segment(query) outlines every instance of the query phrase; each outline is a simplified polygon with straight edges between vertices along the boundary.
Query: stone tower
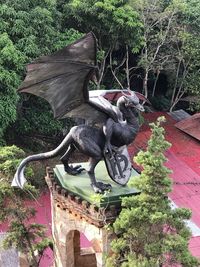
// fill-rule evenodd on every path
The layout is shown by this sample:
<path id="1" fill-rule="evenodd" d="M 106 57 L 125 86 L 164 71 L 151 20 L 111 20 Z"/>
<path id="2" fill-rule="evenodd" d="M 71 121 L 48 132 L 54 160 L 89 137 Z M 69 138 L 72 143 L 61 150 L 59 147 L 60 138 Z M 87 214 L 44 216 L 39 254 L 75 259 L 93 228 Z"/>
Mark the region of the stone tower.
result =
<path id="1" fill-rule="evenodd" d="M 65 173 L 62 165 L 57 165 L 54 170 L 47 168 L 46 181 L 49 187 L 51 194 L 52 224 L 52 229 L 54 245 L 54 267 L 101 267 L 105 266 L 105 258 L 111 253 L 110 246 L 110 242 L 114 237 L 109 231 L 107 225 L 115 220 L 121 209 L 121 197 L 138 193 L 134 188 L 123 187 L 116 185 L 109 180 L 113 187 L 111 192 L 104 196 L 94 194 L 90 186 L 89 178 L 86 174 L 82 174 L 78 177 L 71 176 Z M 84 234 L 86 238 L 90 241 L 91 247 L 89 248 L 80 248 L 80 233 Z M 103 161 L 98 168 L 96 173 L 99 173 L 105 177 L 107 174 Z M 133 176 L 138 175 L 134 170 Z"/>

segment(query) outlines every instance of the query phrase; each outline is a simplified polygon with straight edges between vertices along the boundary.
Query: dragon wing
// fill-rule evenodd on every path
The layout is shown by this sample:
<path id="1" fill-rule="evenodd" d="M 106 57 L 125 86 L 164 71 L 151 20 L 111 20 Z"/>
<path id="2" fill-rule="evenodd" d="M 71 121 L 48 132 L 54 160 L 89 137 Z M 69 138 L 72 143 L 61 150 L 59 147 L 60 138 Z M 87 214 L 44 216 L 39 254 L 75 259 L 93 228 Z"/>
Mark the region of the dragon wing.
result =
<path id="1" fill-rule="evenodd" d="M 88 92 L 88 86 L 89 80 L 93 78 L 97 71 L 96 54 L 96 39 L 93 33 L 91 32 L 80 39 L 51 55 L 38 58 L 32 63 L 27 66 L 27 74 L 24 81 L 18 90 L 20 92 L 30 93 L 41 97 L 49 102 L 54 112 L 54 117 L 60 119 L 68 117 L 77 118 L 82 118 L 89 121 L 93 124 L 98 123 L 104 123 L 109 116 L 118 122 L 119 117 L 118 110 L 107 101 L 103 97 L 109 100 L 114 100 L 107 97 L 108 90 L 97 90 Z M 123 90 L 112 90 L 109 94 L 114 93 L 116 100 L 120 95 Z"/>
<path id="2" fill-rule="evenodd" d="M 30 93 L 41 97 L 49 102 L 53 110 L 55 118 L 61 119 L 67 117 L 73 117 L 93 120 L 96 122 L 105 120 L 108 116 L 112 116 L 112 111 L 110 115 L 108 110 L 89 101 L 88 84 L 90 80 L 97 70 L 96 59 L 96 39 L 93 33 L 91 32 L 80 39 L 68 46 L 51 55 L 38 58 L 32 63 L 27 66 L 27 75 L 24 81 L 18 90 L 22 92 Z"/>
<path id="3" fill-rule="evenodd" d="M 90 33 L 85 36 L 74 43 L 49 56 L 44 56 L 39 58 L 27 66 L 27 75 L 19 90 L 21 92 L 27 92 L 41 97 L 47 100 L 50 104 L 53 110 L 55 118 L 62 118 L 67 112 L 89 100 L 87 86 L 88 82 L 96 67 L 96 42 L 94 34 Z"/>

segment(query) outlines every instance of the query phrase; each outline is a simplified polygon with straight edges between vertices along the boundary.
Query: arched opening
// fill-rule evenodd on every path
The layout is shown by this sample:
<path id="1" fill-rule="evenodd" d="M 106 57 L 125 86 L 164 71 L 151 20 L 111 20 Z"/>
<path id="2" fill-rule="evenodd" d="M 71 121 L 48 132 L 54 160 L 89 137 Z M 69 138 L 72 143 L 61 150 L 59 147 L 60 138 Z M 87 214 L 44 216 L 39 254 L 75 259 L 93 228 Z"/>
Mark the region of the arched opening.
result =
<path id="1" fill-rule="evenodd" d="M 74 230 L 73 233 L 73 238 L 74 256 L 74 267 L 97 267 L 97 265 L 96 256 L 94 250 L 91 248 L 93 247 L 86 246 L 88 247 L 83 247 L 81 248 L 80 236 L 80 232 L 76 230 Z"/>

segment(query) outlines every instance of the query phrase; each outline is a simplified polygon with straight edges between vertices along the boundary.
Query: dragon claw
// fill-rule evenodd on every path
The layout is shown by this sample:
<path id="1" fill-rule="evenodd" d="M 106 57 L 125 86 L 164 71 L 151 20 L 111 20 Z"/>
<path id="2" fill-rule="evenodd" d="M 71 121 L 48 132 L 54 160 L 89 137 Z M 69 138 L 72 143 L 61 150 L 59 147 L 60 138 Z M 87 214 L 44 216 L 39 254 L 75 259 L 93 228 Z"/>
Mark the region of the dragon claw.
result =
<path id="1" fill-rule="evenodd" d="M 86 170 L 80 165 L 76 165 L 78 166 L 69 165 L 71 166 L 64 166 L 65 171 L 69 174 L 74 175 L 80 174 L 83 170 Z"/>
<path id="2" fill-rule="evenodd" d="M 93 189 L 95 193 L 103 194 L 103 193 L 102 189 L 97 186 L 93 184 L 91 184 L 91 186 Z"/>
<path id="3" fill-rule="evenodd" d="M 109 154 L 110 156 L 114 155 L 112 154 L 117 152 L 117 148 L 113 146 L 109 143 L 107 144 L 106 144 L 103 151 L 104 155 L 107 154 Z"/>
<path id="4" fill-rule="evenodd" d="M 109 184 L 107 184 L 100 182 L 96 182 L 95 184 L 91 184 L 92 187 L 95 193 L 103 194 L 105 190 L 106 191 L 109 190 L 113 187 Z"/>

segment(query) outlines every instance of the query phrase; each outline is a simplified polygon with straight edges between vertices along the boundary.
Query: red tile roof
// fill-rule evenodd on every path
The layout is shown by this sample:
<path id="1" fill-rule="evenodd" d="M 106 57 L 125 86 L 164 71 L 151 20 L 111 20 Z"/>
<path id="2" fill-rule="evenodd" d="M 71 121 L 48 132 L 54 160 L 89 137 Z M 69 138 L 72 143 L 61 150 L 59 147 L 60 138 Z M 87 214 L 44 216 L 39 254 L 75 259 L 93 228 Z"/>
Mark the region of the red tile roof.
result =
<path id="1" fill-rule="evenodd" d="M 199 236 L 197 237 L 192 237 L 190 241 L 189 247 L 192 254 L 197 257 L 200 258 L 200 238 Z"/>
<path id="2" fill-rule="evenodd" d="M 181 130 L 194 137 L 200 141 L 200 113 L 198 113 L 196 114 L 178 122 L 178 123 L 175 124 L 176 127 Z"/>

